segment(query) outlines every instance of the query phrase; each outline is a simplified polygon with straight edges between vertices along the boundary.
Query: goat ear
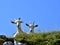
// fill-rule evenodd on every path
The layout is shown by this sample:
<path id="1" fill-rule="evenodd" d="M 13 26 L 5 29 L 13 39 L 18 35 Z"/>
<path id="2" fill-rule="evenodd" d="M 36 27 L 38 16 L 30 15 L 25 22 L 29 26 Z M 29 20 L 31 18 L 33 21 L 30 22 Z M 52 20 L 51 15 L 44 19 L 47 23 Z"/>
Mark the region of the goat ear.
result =
<path id="1" fill-rule="evenodd" d="M 15 24 L 12 20 L 11 23 L 14 23 Z"/>
<path id="2" fill-rule="evenodd" d="M 38 25 L 33 26 L 36 27 L 38 27 Z"/>
<path id="3" fill-rule="evenodd" d="M 29 26 L 27 23 L 26 26 Z"/>

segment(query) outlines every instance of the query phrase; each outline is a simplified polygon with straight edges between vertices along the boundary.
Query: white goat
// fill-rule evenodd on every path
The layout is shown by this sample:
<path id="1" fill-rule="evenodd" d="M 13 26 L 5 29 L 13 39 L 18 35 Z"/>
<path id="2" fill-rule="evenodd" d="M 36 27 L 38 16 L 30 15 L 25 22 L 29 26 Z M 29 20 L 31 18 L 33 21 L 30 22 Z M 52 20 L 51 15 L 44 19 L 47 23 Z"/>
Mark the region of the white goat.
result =
<path id="1" fill-rule="evenodd" d="M 30 33 L 34 33 L 34 28 L 37 27 L 38 27 L 38 25 L 34 25 L 34 22 L 29 24 L 26 23 L 26 27 L 27 25 L 30 29 Z"/>
<path id="2" fill-rule="evenodd" d="M 22 22 L 19 17 L 18 19 L 14 19 L 14 21 L 11 21 L 11 23 L 16 24 L 18 30 L 17 31 L 14 35 L 13 37 L 14 37 L 18 34 L 23 32 L 21 28 L 21 24 Z"/>

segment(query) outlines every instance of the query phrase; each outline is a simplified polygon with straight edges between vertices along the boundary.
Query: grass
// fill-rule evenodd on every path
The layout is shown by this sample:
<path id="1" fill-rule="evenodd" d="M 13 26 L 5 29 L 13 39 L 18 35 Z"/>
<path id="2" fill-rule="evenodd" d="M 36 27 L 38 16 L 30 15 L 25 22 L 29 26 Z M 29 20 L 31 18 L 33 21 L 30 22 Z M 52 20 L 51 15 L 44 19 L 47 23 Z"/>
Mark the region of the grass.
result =
<path id="1" fill-rule="evenodd" d="M 52 32 L 48 32 L 44 33 L 46 32 L 40 33 L 33 33 L 29 34 L 23 33 L 19 34 L 14 38 L 9 38 L 7 39 L 13 41 L 13 39 L 17 39 L 15 40 L 19 41 L 23 43 L 27 43 L 29 45 L 48 45 L 46 44 L 51 45 L 56 45 L 56 43 L 60 43 L 60 31 L 56 31 Z M 4 42 L 4 39 L 0 39 L 0 41 Z"/>

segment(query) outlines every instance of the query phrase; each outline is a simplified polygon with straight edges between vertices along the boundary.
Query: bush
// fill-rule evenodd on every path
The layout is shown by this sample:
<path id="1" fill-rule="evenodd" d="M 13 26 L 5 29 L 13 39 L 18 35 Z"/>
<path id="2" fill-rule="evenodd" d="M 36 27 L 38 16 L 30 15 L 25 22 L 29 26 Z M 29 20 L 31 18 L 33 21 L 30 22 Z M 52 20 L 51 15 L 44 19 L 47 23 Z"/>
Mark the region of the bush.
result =
<path id="1" fill-rule="evenodd" d="M 44 33 L 33 33 L 29 34 L 23 33 L 17 35 L 14 39 L 17 39 L 15 40 L 19 41 L 23 43 L 27 43 L 29 45 L 48 45 L 46 44 L 51 45 L 56 45 L 59 41 L 60 43 L 60 37 L 59 39 L 60 35 L 60 32 L 48 32 Z M 12 40 L 11 38 L 10 40 Z"/>

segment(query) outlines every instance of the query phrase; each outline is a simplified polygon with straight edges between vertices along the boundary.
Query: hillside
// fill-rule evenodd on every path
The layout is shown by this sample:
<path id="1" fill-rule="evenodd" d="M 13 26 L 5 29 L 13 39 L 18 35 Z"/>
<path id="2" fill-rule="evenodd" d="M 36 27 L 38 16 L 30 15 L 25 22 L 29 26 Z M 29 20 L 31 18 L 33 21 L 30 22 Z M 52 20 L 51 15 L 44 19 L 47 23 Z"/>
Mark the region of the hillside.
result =
<path id="1" fill-rule="evenodd" d="M 18 42 L 19 41 L 23 43 L 27 43 L 29 45 L 48 45 L 46 44 L 51 45 L 60 45 L 59 42 L 60 44 L 60 31 L 56 31 L 58 32 L 55 31 L 54 32 L 50 32 L 40 33 L 34 33 L 28 34 L 24 33 L 18 34 L 15 38 Z M 4 42 L 4 39 L 0 38 L 0 43 L 1 41 Z M 13 38 L 8 38 L 8 40 L 14 41 L 11 39 L 15 39 Z"/>

